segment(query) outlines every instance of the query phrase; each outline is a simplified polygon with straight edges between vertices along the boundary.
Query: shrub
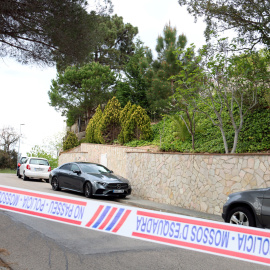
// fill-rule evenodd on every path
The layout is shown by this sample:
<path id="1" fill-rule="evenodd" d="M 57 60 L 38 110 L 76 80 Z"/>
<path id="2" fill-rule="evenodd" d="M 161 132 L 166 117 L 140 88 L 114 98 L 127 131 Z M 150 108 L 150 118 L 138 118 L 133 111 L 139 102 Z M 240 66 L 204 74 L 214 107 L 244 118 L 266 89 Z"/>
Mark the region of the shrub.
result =
<path id="1" fill-rule="evenodd" d="M 120 126 L 120 117 L 121 107 L 120 103 L 117 99 L 116 97 L 113 97 L 107 104 L 104 110 L 102 118 L 100 121 L 100 127 L 99 125 L 100 130 L 98 138 L 101 143 L 112 143 L 118 136 L 120 132 L 121 127 Z"/>
<path id="2" fill-rule="evenodd" d="M 67 136 L 65 141 L 63 143 L 63 150 L 65 151 L 75 147 L 79 145 L 79 142 L 77 136 L 76 137 L 75 133 L 71 132 L 67 132 Z"/>
<path id="3" fill-rule="evenodd" d="M 99 139 L 100 127 L 100 122 L 102 118 L 102 111 L 100 105 L 99 105 L 96 110 L 95 114 L 89 122 L 86 129 L 86 141 L 90 143 L 101 143 Z"/>
<path id="4" fill-rule="evenodd" d="M 121 125 L 122 129 L 120 134 L 118 138 L 119 142 L 123 144 L 133 140 L 150 140 L 152 137 L 152 133 L 150 119 L 147 114 L 145 110 L 140 106 L 132 105 L 131 108 L 129 104 L 125 105 L 130 107 L 127 108 L 126 120 L 123 113 L 121 116 Z"/>

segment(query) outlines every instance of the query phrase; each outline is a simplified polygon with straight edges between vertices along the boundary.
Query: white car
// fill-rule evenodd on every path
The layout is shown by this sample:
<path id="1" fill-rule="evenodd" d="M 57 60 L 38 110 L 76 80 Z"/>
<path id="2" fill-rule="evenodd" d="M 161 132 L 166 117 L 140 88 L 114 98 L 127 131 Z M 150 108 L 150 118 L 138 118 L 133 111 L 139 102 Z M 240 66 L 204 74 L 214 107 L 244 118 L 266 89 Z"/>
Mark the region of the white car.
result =
<path id="1" fill-rule="evenodd" d="M 35 157 L 28 157 L 21 165 L 19 169 L 18 177 L 20 178 L 23 177 L 23 180 L 28 180 L 29 178 L 36 179 L 42 179 L 46 180 L 47 184 L 49 181 L 49 175 L 51 171 L 51 168 L 47 159 Z"/>

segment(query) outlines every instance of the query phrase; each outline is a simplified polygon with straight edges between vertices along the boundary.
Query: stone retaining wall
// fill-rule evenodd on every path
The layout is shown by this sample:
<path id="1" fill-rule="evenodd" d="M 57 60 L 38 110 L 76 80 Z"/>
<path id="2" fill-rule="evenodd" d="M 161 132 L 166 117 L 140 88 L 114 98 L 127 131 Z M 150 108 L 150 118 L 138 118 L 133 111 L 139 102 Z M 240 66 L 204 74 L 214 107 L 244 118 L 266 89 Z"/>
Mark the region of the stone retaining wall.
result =
<path id="1" fill-rule="evenodd" d="M 127 151 L 132 152 L 146 152 L 147 150 L 140 149 L 136 148 L 119 146 L 83 143 L 81 145 L 67 152 L 61 153 L 59 159 L 59 165 L 67 162 L 76 161 L 85 161 L 103 164 L 105 166 L 109 168 L 115 172 L 115 173 L 127 178 L 127 165 L 126 161 L 127 157 Z"/>
<path id="2" fill-rule="evenodd" d="M 233 155 L 199 154 L 150 153 L 143 149 L 91 144 L 84 143 L 71 151 L 60 154 L 59 165 L 72 161 L 86 161 L 100 163 L 106 165 L 116 173 L 128 178 L 131 182 L 133 189 L 133 194 L 140 197 L 161 203 L 165 203 L 186 208 L 213 214 L 221 214 L 223 205 L 229 193 L 255 188 L 270 187 L 270 154 L 261 155 L 259 154 Z"/>
<path id="3" fill-rule="evenodd" d="M 199 211 L 215 214 L 221 214 L 223 205 L 229 193 L 255 188 L 270 187 L 270 155 L 230 155 L 168 154 L 134 153 L 128 153 L 127 163 L 133 165 L 128 168 L 128 177 L 132 182 L 133 190 L 133 194 L 141 197 L 147 199 L 161 203 L 165 203 Z"/>

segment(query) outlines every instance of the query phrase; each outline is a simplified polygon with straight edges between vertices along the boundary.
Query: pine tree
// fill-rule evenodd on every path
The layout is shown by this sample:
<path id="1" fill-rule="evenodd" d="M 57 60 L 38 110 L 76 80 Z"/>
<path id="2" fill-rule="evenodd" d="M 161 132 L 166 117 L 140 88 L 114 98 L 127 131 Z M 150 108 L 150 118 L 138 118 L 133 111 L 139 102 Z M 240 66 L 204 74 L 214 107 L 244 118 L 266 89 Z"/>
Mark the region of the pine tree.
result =
<path id="1" fill-rule="evenodd" d="M 147 98 L 150 105 L 150 110 L 152 114 L 157 116 L 157 118 L 168 111 L 169 97 L 173 95 L 175 90 L 174 84 L 174 80 L 169 80 L 170 77 L 179 73 L 179 66 L 177 65 L 178 57 L 174 52 L 179 48 L 183 48 L 186 46 L 187 40 L 186 36 L 184 34 L 177 36 L 177 30 L 169 24 L 166 24 L 163 31 L 163 36 L 158 36 L 157 41 L 156 50 L 158 54 L 158 58 L 153 62 L 146 75 L 148 81 L 151 85 L 147 93 Z"/>

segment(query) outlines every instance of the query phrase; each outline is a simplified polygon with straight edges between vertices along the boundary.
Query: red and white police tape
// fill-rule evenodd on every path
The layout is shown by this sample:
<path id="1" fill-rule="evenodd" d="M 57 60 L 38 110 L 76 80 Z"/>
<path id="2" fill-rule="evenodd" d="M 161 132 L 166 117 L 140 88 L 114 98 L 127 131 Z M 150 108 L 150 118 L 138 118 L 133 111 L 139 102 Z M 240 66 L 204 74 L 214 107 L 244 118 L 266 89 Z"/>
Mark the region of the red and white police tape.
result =
<path id="1" fill-rule="evenodd" d="M 86 199 L 76 199 L 59 195 L 55 196 L 47 193 L 35 192 L 29 190 L 21 189 L 0 185 L 0 209 L 19 213 L 64 223 L 119 235 L 173 246 L 213 254 L 269 265 L 270 263 L 270 231 L 254 228 L 239 226 L 178 215 L 164 213 L 102 202 Z"/>

